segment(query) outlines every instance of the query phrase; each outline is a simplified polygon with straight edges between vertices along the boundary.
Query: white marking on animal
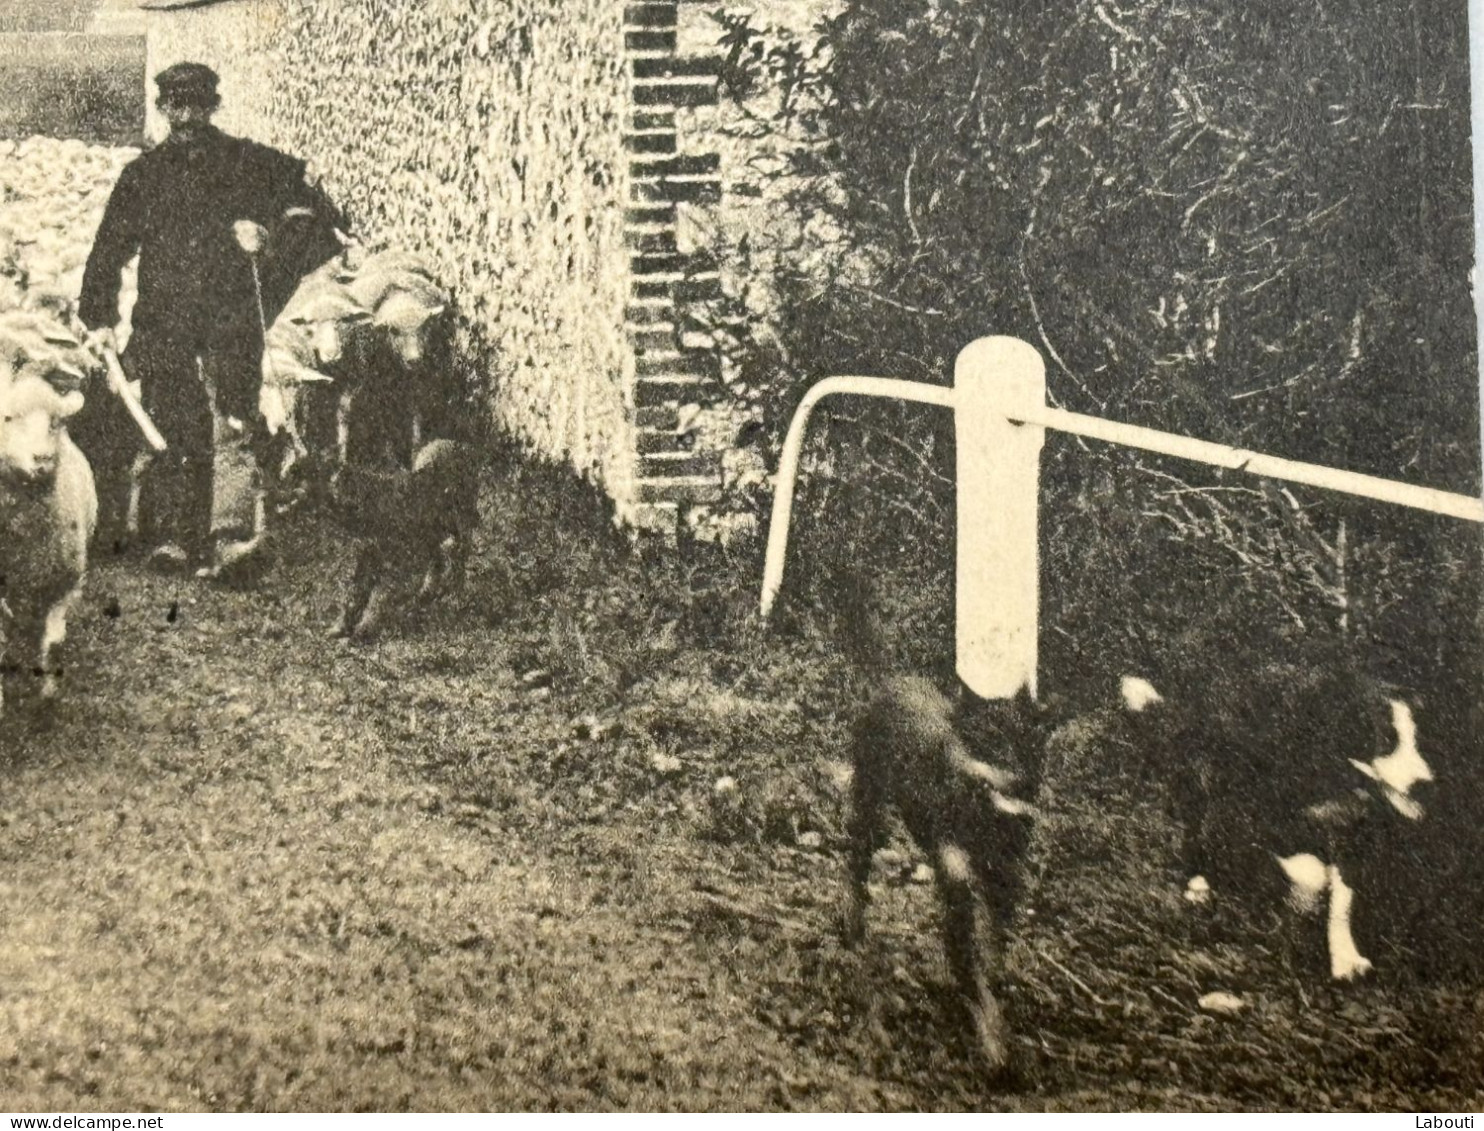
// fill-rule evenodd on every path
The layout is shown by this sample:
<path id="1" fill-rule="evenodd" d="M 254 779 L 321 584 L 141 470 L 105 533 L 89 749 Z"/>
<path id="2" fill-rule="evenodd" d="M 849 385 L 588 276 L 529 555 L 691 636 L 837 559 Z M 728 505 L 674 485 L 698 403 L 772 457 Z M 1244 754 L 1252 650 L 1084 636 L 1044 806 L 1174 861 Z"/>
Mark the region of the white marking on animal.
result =
<path id="1" fill-rule="evenodd" d="M 1389 700 L 1393 727 L 1398 737 L 1397 745 L 1390 754 L 1374 759 L 1368 763 L 1350 759 L 1357 770 L 1381 785 L 1388 802 L 1404 816 L 1413 821 L 1423 816 L 1422 806 L 1410 796 L 1410 789 L 1419 782 L 1432 782 L 1432 771 L 1416 746 L 1416 725 L 1409 706 L 1400 700 Z"/>
<path id="2" fill-rule="evenodd" d="M 1126 676 L 1121 681 L 1120 687 L 1122 698 L 1127 709 L 1135 713 L 1140 713 L 1152 705 L 1163 702 L 1163 698 L 1150 682 L 1140 677 Z"/>
<path id="3" fill-rule="evenodd" d="M 1187 901 L 1198 905 L 1202 905 L 1210 901 L 1212 893 L 1209 881 L 1202 875 L 1195 875 L 1188 880 L 1184 897 Z"/>
<path id="4" fill-rule="evenodd" d="M 1333 865 L 1327 870 L 1330 890 L 1328 936 L 1332 977 L 1339 981 L 1350 981 L 1366 975 L 1372 968 L 1372 962 L 1360 954 L 1351 931 L 1351 914 L 1354 892 L 1342 879 L 1339 869 Z"/>
<path id="5" fill-rule="evenodd" d="M 1329 875 L 1324 862 L 1312 854 L 1303 853 L 1276 859 L 1292 886 L 1286 898 L 1297 911 L 1307 914 L 1317 910 L 1321 898 L 1329 882 Z"/>
<path id="6" fill-rule="evenodd" d="M 961 744 L 954 742 L 950 748 L 950 760 L 955 769 L 966 776 L 984 781 L 997 790 L 1008 790 L 1016 781 L 1015 775 L 1003 769 L 974 758 L 965 751 Z"/>
<path id="7" fill-rule="evenodd" d="M 339 361 L 344 352 L 344 345 L 339 324 L 332 322 L 320 322 L 313 325 L 312 334 L 312 347 L 319 362 L 326 365 L 332 365 Z"/>
<path id="8" fill-rule="evenodd" d="M 996 811 L 1007 816 L 1022 817 L 1035 817 L 1039 815 L 1035 806 L 1029 803 L 1003 794 L 996 790 L 992 792 L 992 802 Z"/>
<path id="9" fill-rule="evenodd" d="M 964 883 L 970 880 L 972 872 L 969 858 L 966 852 L 956 844 L 949 843 L 940 847 L 938 853 L 940 863 L 946 878 Z"/>
<path id="10" fill-rule="evenodd" d="M 350 392 L 342 392 L 337 402 L 336 415 L 337 455 L 339 462 L 343 465 L 346 461 L 350 437 L 350 417 L 353 409 L 354 393 Z"/>

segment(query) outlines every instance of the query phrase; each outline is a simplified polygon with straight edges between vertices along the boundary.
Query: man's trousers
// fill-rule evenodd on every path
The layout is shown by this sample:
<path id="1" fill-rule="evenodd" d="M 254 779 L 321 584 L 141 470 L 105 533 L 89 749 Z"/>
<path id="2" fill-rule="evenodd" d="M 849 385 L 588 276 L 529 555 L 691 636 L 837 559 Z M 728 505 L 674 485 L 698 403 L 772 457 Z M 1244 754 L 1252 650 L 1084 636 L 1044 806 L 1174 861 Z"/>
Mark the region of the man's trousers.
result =
<path id="1" fill-rule="evenodd" d="M 214 546 L 214 468 L 223 420 L 216 411 L 216 388 L 251 380 L 253 388 L 261 381 L 261 356 L 252 356 L 251 351 L 197 351 L 168 342 L 131 342 L 122 361 L 129 376 L 140 381 L 142 405 L 165 437 L 169 450 L 154 457 L 140 485 L 139 516 L 140 536 L 148 544 L 174 543 L 184 550 L 191 568 L 212 565 Z M 244 428 L 254 428 L 258 420 L 242 421 Z"/>

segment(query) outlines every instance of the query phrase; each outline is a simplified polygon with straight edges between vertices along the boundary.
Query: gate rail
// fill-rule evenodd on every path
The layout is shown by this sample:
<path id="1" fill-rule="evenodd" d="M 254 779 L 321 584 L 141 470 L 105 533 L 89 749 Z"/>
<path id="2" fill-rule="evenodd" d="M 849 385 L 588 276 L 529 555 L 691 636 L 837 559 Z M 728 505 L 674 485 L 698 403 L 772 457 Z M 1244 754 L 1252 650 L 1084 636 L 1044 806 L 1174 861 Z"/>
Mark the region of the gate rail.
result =
<path id="1" fill-rule="evenodd" d="M 823 379 L 810 389 L 794 413 L 783 447 L 769 531 L 760 606 L 762 618 L 768 618 L 781 588 L 796 479 L 809 415 L 820 400 L 833 394 L 884 397 L 948 407 L 954 411 L 957 454 L 956 636 L 958 673 L 971 690 L 984 697 L 1009 697 L 1025 686 L 1035 691 L 1039 600 L 1038 528 L 1040 450 L 1048 428 L 1092 439 L 1370 499 L 1476 523 L 1484 523 L 1484 499 L 1270 455 L 1046 406 L 1044 364 L 1035 348 L 1017 339 L 990 336 L 971 343 L 957 357 L 953 387 L 890 378 L 839 376 Z"/>

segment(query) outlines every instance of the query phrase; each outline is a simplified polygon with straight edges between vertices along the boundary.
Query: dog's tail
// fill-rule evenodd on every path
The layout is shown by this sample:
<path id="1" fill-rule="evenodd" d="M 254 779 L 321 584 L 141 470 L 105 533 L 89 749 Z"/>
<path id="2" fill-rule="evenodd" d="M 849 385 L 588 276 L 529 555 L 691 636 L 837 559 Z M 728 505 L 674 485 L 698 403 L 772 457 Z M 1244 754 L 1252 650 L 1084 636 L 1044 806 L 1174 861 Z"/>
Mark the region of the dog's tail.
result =
<path id="1" fill-rule="evenodd" d="M 1147 678 L 1135 675 L 1124 675 L 1120 682 L 1120 696 L 1125 714 L 1143 719 L 1158 717 L 1163 714 L 1164 697 Z"/>
<path id="2" fill-rule="evenodd" d="M 1115 733 L 1120 733 L 1130 752 L 1133 767 L 1142 775 L 1152 775 L 1167 781 L 1171 775 L 1182 776 L 1194 771 L 1186 749 L 1188 743 L 1189 712 L 1178 708 L 1149 678 L 1129 673 L 1119 680 L 1118 715 Z M 1185 695 L 1176 695 L 1181 707 L 1185 706 Z"/>

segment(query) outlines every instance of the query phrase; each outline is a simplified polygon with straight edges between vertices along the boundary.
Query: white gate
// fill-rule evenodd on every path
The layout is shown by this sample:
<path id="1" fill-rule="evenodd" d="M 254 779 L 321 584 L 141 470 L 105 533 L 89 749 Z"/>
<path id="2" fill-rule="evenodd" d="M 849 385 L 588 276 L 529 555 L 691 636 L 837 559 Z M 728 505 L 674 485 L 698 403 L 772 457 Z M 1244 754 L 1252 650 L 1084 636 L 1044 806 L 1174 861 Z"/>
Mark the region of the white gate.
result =
<path id="1" fill-rule="evenodd" d="M 784 444 L 770 525 L 761 602 L 762 616 L 768 617 L 781 586 L 798 465 L 809 414 L 819 401 L 829 395 L 858 395 L 899 399 L 950 407 L 954 412 L 957 454 L 956 663 L 959 676 L 972 691 L 985 698 L 1011 697 L 1022 687 L 1036 688 L 1039 604 L 1038 530 L 1039 458 L 1046 428 L 1226 468 L 1350 494 L 1484 524 L 1484 501 L 1472 497 L 1268 455 L 1049 407 L 1045 402 L 1045 368 L 1039 353 L 1027 343 L 1004 336 L 974 340 L 958 355 L 952 388 L 894 379 L 853 376 L 830 377 L 812 386 L 795 412 Z"/>

